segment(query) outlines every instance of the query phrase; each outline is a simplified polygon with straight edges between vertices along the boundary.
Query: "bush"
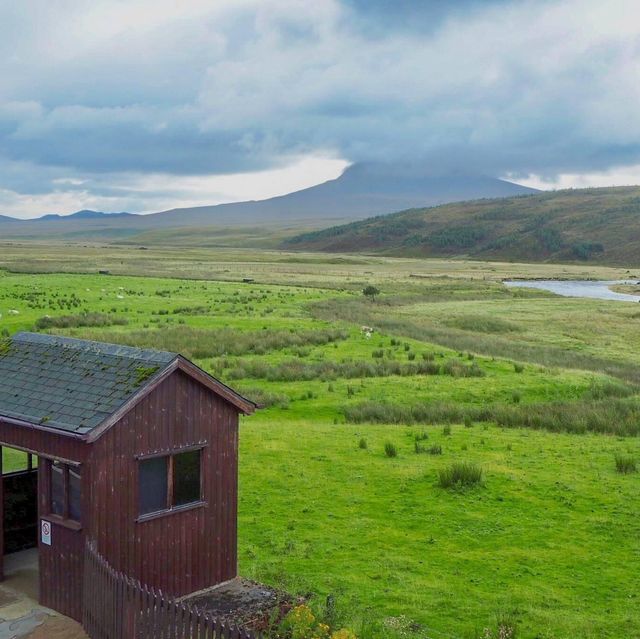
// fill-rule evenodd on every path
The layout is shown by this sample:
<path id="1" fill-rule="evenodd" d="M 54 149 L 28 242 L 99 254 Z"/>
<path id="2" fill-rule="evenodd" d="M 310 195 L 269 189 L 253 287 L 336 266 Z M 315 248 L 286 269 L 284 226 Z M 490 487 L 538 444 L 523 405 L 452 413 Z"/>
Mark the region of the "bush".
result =
<path id="1" fill-rule="evenodd" d="M 617 472 L 623 474 L 629 474 L 637 472 L 637 463 L 635 458 L 631 455 L 615 454 L 615 463 Z"/>
<path id="2" fill-rule="evenodd" d="M 514 370 L 516 373 L 520 373 L 524 372 L 524 365 L 523 365 L 519 363 L 514 363 Z"/>
<path id="3" fill-rule="evenodd" d="M 428 448 L 428 453 L 431 455 L 441 455 L 442 453 L 442 446 L 438 444 L 433 444 L 432 446 Z"/>
<path id="4" fill-rule="evenodd" d="M 384 447 L 385 456 L 389 458 L 393 458 L 397 457 L 398 453 L 397 448 L 393 443 L 389 442 L 385 443 L 385 449 Z"/>
<path id="5" fill-rule="evenodd" d="M 466 488 L 474 486 L 481 483 L 482 479 L 482 472 L 481 468 L 474 464 L 466 462 L 454 462 L 452 465 L 439 471 L 439 486 L 446 489 L 457 488 Z"/>
<path id="6" fill-rule="evenodd" d="M 360 449 L 365 450 L 369 447 L 365 438 L 361 438 L 358 445 Z"/>
<path id="7" fill-rule="evenodd" d="M 443 428 L 443 435 L 446 436 L 450 436 L 452 431 L 450 425 L 445 425 Z"/>
<path id="8" fill-rule="evenodd" d="M 426 452 L 428 452 L 427 451 L 426 447 L 421 444 L 417 441 L 415 441 L 414 444 L 414 452 L 417 454 L 422 454 Z"/>

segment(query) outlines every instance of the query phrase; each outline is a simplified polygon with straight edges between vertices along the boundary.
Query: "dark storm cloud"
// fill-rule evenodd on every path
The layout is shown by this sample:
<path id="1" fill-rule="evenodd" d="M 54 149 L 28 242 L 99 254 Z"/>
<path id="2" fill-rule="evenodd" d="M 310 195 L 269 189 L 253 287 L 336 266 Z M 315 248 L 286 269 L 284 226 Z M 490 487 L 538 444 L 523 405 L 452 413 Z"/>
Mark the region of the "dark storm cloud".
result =
<path id="1" fill-rule="evenodd" d="M 295 0 L 245 0 L 175 3 L 168 0 L 96 1 L 89 4 L 67 0 L 56 3 L 34 0 L 0 5 L 0 209 L 3 189 L 11 197 L 57 190 L 94 189 L 106 192 L 109 174 L 163 174 L 181 176 L 250 171 L 278 166 L 305 154 L 334 154 L 352 161 L 420 161 L 435 169 L 518 175 L 591 171 L 640 162 L 640 32 L 637 3 L 626 0 L 603 3 L 593 0 L 416 2 L 408 0 L 323 0 L 312 3 Z M 148 197 L 132 188 L 127 197 Z"/>

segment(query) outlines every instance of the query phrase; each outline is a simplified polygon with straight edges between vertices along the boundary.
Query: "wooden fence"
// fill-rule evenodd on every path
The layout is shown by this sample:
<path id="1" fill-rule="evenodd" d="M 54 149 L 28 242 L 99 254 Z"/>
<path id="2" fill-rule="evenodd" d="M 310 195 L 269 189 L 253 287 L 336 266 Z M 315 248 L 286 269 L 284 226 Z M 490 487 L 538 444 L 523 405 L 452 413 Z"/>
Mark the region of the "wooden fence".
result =
<path id="1" fill-rule="evenodd" d="M 261 634 L 222 622 L 196 607 L 166 596 L 161 592 L 146 586 L 122 573 L 114 570 L 98 552 L 92 543 L 87 543 L 85 552 L 83 608 L 83 627 L 91 639 L 265 639 Z"/>

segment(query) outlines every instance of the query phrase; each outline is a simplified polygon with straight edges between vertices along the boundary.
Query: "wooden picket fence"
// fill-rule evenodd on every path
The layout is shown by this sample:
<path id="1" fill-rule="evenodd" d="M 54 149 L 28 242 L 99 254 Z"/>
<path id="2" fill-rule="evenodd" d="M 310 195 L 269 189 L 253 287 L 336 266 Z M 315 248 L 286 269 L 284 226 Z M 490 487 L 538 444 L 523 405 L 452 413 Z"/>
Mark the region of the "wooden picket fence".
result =
<path id="1" fill-rule="evenodd" d="M 83 607 L 83 626 L 90 639 L 264 639 L 262 634 L 225 623 L 187 603 L 178 601 L 113 569 L 99 553 L 93 543 L 88 542 L 85 551 Z"/>

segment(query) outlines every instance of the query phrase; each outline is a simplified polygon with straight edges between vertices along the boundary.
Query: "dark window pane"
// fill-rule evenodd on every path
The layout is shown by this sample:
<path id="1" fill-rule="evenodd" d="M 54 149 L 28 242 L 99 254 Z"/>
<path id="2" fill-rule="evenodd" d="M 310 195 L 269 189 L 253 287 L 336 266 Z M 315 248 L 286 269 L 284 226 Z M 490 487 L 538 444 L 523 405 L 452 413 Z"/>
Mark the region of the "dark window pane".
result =
<path id="1" fill-rule="evenodd" d="M 174 457 L 174 505 L 178 506 L 195 502 L 200 501 L 201 497 L 200 466 L 200 450 L 176 454 Z"/>
<path id="2" fill-rule="evenodd" d="M 168 457 L 159 457 L 141 461 L 139 467 L 139 492 L 140 514 L 145 514 L 159 511 L 167 508 L 167 492 L 168 488 L 167 469 Z"/>
<path id="3" fill-rule="evenodd" d="M 56 515 L 63 516 L 65 515 L 65 492 L 64 483 L 65 485 L 64 473 L 65 467 L 56 461 L 51 464 L 51 513 Z"/>
<path id="4" fill-rule="evenodd" d="M 81 519 L 81 476 L 79 471 L 69 468 L 69 518 L 79 522 Z"/>

